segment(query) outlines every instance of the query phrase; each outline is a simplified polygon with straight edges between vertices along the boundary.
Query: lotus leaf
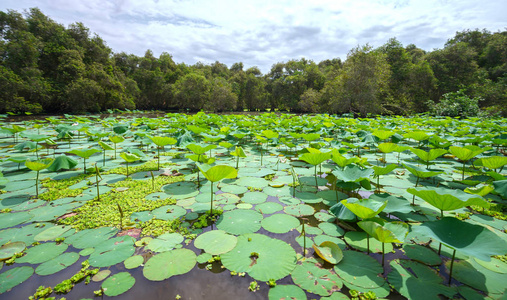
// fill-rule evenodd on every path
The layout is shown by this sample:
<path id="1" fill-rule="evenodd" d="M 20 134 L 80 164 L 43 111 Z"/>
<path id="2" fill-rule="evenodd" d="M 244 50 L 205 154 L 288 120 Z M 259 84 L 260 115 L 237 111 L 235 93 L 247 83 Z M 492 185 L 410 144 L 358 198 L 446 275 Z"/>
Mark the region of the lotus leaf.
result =
<path id="1" fill-rule="evenodd" d="M 0 274 L 0 294 L 4 293 L 8 291 L 26 280 L 31 277 L 34 272 L 34 268 L 27 266 L 20 267 L 16 267 L 8 270 Z"/>
<path id="2" fill-rule="evenodd" d="M 366 220 L 358 222 L 357 225 L 371 236 L 383 243 L 403 243 L 405 238 L 408 233 L 409 228 L 407 224 L 403 222 L 399 222 L 395 221 L 391 222 L 384 221 L 383 219 L 377 218 Z"/>
<path id="3" fill-rule="evenodd" d="M 124 293 L 130 289 L 135 283 L 135 278 L 131 276 L 128 272 L 120 272 L 108 278 L 103 282 L 102 287 L 105 295 L 110 296 L 116 296 Z"/>
<path id="4" fill-rule="evenodd" d="M 471 223 L 464 222 L 452 217 L 445 217 L 437 221 L 427 222 L 422 224 L 414 229 L 417 233 L 430 237 L 464 254 L 486 261 L 490 261 L 492 255 L 504 255 L 507 251 L 507 242 L 483 226 L 470 224 Z"/>
<path id="5" fill-rule="evenodd" d="M 224 266 L 231 271 L 242 272 L 247 272 L 250 276 L 256 280 L 265 281 L 272 279 L 277 280 L 289 275 L 296 265 L 296 253 L 290 245 L 280 240 L 271 238 L 261 234 L 245 234 L 238 237 L 237 246 L 232 250 L 220 256 Z M 258 256 L 251 256 L 255 252 Z"/>
<path id="6" fill-rule="evenodd" d="M 228 184 L 220 187 L 221 191 L 227 193 L 235 194 L 237 195 L 246 193 L 248 190 L 248 188 L 244 186 L 240 186 L 233 184 Z"/>
<path id="7" fill-rule="evenodd" d="M 114 265 L 118 263 L 122 262 L 133 254 L 135 252 L 133 239 L 129 236 L 123 236 L 110 239 L 102 243 L 96 247 L 94 252 L 90 255 L 89 260 L 91 266 L 96 267 L 106 267 Z"/>
<path id="8" fill-rule="evenodd" d="M 20 253 L 26 248 L 26 244 L 25 243 L 20 241 L 16 241 L 11 243 L 5 244 L 1 247 L 0 248 L 0 261 L 3 260 L 7 259 L 11 257 L 16 253 Z"/>
<path id="9" fill-rule="evenodd" d="M 359 182 L 364 180 L 368 180 L 369 178 L 373 173 L 373 169 L 362 169 L 359 167 L 354 165 L 352 166 L 346 166 L 343 170 L 337 169 L 333 171 L 332 170 L 332 174 L 336 176 L 336 178 L 345 182 Z"/>
<path id="10" fill-rule="evenodd" d="M 213 258 L 213 255 L 210 254 L 205 252 L 197 256 L 196 261 L 197 259 L 197 263 L 202 264 L 207 264 L 209 260 Z"/>
<path id="11" fill-rule="evenodd" d="M 390 264 L 392 270 L 388 275 L 388 280 L 400 294 L 410 299 L 418 300 L 433 299 L 438 299 L 440 294 L 450 298 L 456 293 L 455 289 L 442 285 L 442 278 L 432 269 L 422 264 L 412 261 L 395 259 Z"/>
<path id="12" fill-rule="evenodd" d="M 474 164 L 479 166 L 483 166 L 491 170 L 495 170 L 502 167 L 507 164 L 507 157 L 503 156 L 492 156 L 490 157 L 486 157 L 482 158 L 474 163 Z"/>
<path id="13" fill-rule="evenodd" d="M 34 217 L 34 215 L 28 212 L 22 212 L 14 213 L 11 212 L 7 213 L 0 213 L 0 229 L 12 227 L 17 225 L 22 224 L 28 221 Z"/>
<path id="14" fill-rule="evenodd" d="M 214 255 L 219 255 L 230 251 L 236 246 L 237 240 L 235 236 L 227 234 L 224 230 L 214 230 L 202 234 L 197 237 L 194 242 L 194 246 L 199 249 L 203 249 L 207 253 Z"/>
<path id="15" fill-rule="evenodd" d="M 386 153 L 390 153 L 394 151 L 398 148 L 398 145 L 393 143 L 382 143 L 378 145 L 378 148 L 381 152 Z"/>
<path id="16" fill-rule="evenodd" d="M 64 253 L 50 260 L 45 262 L 40 265 L 35 269 L 35 273 L 42 276 L 49 275 L 56 273 L 74 264 L 79 258 L 79 254 L 72 252 L 67 252 L 69 253 Z"/>
<path id="17" fill-rule="evenodd" d="M 111 270 L 102 270 L 100 271 L 92 277 L 92 281 L 97 282 L 103 281 L 105 279 L 111 274 Z"/>
<path id="18" fill-rule="evenodd" d="M 153 214 L 155 218 L 162 220 L 172 220 L 177 219 L 185 215 L 187 211 L 183 208 L 179 206 L 175 205 L 167 205 L 158 208 L 152 211 L 152 215 Z"/>
<path id="19" fill-rule="evenodd" d="M 329 159 L 331 159 L 331 153 L 327 152 L 324 153 L 319 151 L 318 152 L 314 152 L 306 153 L 300 156 L 299 159 L 304 161 L 314 166 L 316 166 Z"/>
<path id="20" fill-rule="evenodd" d="M 240 199 L 244 202 L 254 204 L 259 204 L 264 202 L 267 200 L 268 196 L 267 194 L 260 192 L 247 192 L 249 193 L 245 193 L 243 197 Z"/>
<path id="21" fill-rule="evenodd" d="M 283 208 L 283 206 L 278 203 L 274 202 L 267 202 L 255 206 L 255 210 L 256 210 L 265 215 L 272 214 L 276 212 L 281 211 Z"/>
<path id="22" fill-rule="evenodd" d="M 270 232 L 277 233 L 284 233 L 288 232 L 297 227 L 300 223 L 298 219 L 290 215 L 284 214 L 276 214 L 266 218 L 261 221 L 261 224 L 263 228 Z"/>
<path id="23" fill-rule="evenodd" d="M 157 281 L 161 281 L 177 275 L 184 274 L 192 270 L 196 263 L 196 256 L 193 251 L 186 249 L 176 249 L 155 255 L 148 260 L 143 270 L 143 274 L 148 280 Z"/>
<path id="24" fill-rule="evenodd" d="M 298 217 L 304 216 L 308 216 L 312 215 L 316 212 L 315 211 L 313 207 L 306 204 L 299 204 L 295 205 L 292 205 L 284 207 L 284 212 L 291 215 Z"/>
<path id="25" fill-rule="evenodd" d="M 385 279 L 380 275 L 383 271 L 382 267 L 374 258 L 362 253 L 349 250 L 347 251 L 343 251 L 343 258 L 341 262 L 333 267 L 335 272 L 345 281 L 361 287 L 371 289 L 380 287 L 385 284 Z"/>
<path id="26" fill-rule="evenodd" d="M 407 192 L 419 197 L 433 206 L 443 211 L 448 211 L 453 210 L 472 205 L 483 207 L 489 207 L 489 203 L 480 196 L 466 193 L 462 191 L 440 187 L 436 188 L 432 187 L 428 187 L 426 188 L 411 188 L 407 189 Z"/>
<path id="27" fill-rule="evenodd" d="M 314 237 L 314 244 L 319 245 L 326 242 L 330 242 L 337 245 L 340 249 L 344 250 L 347 246 L 343 240 L 337 237 L 334 237 L 326 235 L 321 234 Z"/>
<path id="28" fill-rule="evenodd" d="M 37 264 L 45 262 L 54 258 L 58 256 L 67 250 L 68 245 L 64 244 L 57 245 L 57 243 L 52 242 L 46 243 L 35 246 L 30 248 L 26 250 L 26 255 L 16 259 L 16 262 L 23 263 Z"/>
<path id="29" fill-rule="evenodd" d="M 340 202 L 330 207 L 329 212 L 334 215 L 338 219 L 344 221 L 352 221 L 352 222 L 357 220 L 357 216 L 344 205 Z"/>
<path id="30" fill-rule="evenodd" d="M 494 181 L 493 184 L 495 192 L 499 193 L 502 197 L 507 199 L 507 180 L 501 180 L 497 181 Z"/>
<path id="31" fill-rule="evenodd" d="M 53 240 L 63 235 L 64 234 L 68 233 L 72 234 L 72 232 L 68 232 L 73 228 L 70 226 L 53 226 L 39 233 L 34 237 L 35 241 L 44 241 Z"/>
<path id="32" fill-rule="evenodd" d="M 326 241 L 324 242 L 319 244 L 319 246 L 315 245 L 314 243 L 313 247 L 315 251 L 319 256 L 320 257 L 326 261 L 332 264 L 336 264 L 340 262 L 341 261 L 343 257 L 343 253 L 340 247 L 336 244 L 330 241 Z"/>
<path id="33" fill-rule="evenodd" d="M 238 235 L 248 233 L 253 233 L 259 230 L 261 227 L 262 214 L 256 211 L 248 210 L 244 210 L 236 210 L 225 212 L 220 218 L 217 222 L 217 228 L 225 231 L 228 233 Z"/>
<path id="34" fill-rule="evenodd" d="M 53 206 L 49 204 L 37 208 L 30 211 L 33 215 L 32 221 L 42 222 L 55 220 L 54 219 L 67 213 L 78 207 L 83 205 L 83 203 L 76 202 L 74 203 L 70 203 L 59 205 Z"/>
<path id="35" fill-rule="evenodd" d="M 76 167 L 78 163 L 77 161 L 65 155 L 61 155 L 57 157 L 56 157 L 51 164 L 47 169 L 52 172 L 57 172 L 61 170 L 68 170 L 72 169 Z"/>
<path id="36" fill-rule="evenodd" d="M 296 300 L 306 300 L 307 298 L 306 294 L 302 289 L 297 286 L 293 285 L 276 285 L 275 287 L 270 289 L 268 294 L 269 300 L 283 300 L 287 299 Z"/>
<path id="37" fill-rule="evenodd" d="M 179 233 L 165 233 L 152 240 L 146 247 L 146 248 L 155 252 L 163 252 L 168 251 L 173 249 L 184 240 L 183 236 Z"/>
<path id="38" fill-rule="evenodd" d="M 88 229 L 78 232 L 67 238 L 66 238 L 64 242 L 78 249 L 83 249 L 91 247 L 95 247 L 103 243 L 117 233 L 117 229 L 109 227 L 102 227 L 100 228 L 92 229 Z"/>
<path id="39" fill-rule="evenodd" d="M 199 145 L 195 144 L 189 144 L 185 146 L 195 154 L 197 155 L 201 155 L 205 153 L 210 150 L 217 148 L 217 146 L 212 144 L 204 146 Z"/>
<path id="40" fill-rule="evenodd" d="M 246 176 L 247 177 L 242 177 L 238 179 L 235 183 L 237 185 L 248 187 L 258 188 L 264 188 L 268 187 L 269 183 L 269 181 L 268 181 L 263 178 L 259 178 Z"/>
<path id="41" fill-rule="evenodd" d="M 351 247 L 358 250 L 363 251 L 367 251 L 368 242 L 367 241 L 367 235 L 365 232 L 349 231 L 344 235 L 345 242 Z M 369 238 L 369 249 L 371 252 L 382 253 L 382 243 L 375 239 Z M 383 246 L 385 247 L 384 252 L 391 252 L 393 249 L 392 244 L 387 244 Z"/>
<path id="42" fill-rule="evenodd" d="M 349 198 L 340 202 L 358 217 L 362 219 L 367 219 L 372 218 L 379 214 L 387 205 L 387 200 L 381 201 L 374 199 L 365 199 Z"/>
<path id="43" fill-rule="evenodd" d="M 501 274 L 507 274 L 507 263 L 497 258 L 493 258 L 488 262 L 477 259 L 475 259 L 475 263 L 476 262 L 483 267 L 491 271 Z"/>
<path id="44" fill-rule="evenodd" d="M 381 194 L 372 194 L 369 198 L 377 201 L 382 202 L 387 200 L 387 204 L 383 211 L 385 213 L 409 213 L 414 211 L 413 207 L 408 200 L 402 197 L 396 197 L 387 193 Z"/>
<path id="45" fill-rule="evenodd" d="M 411 244 L 406 244 L 402 246 L 406 256 L 412 259 L 430 266 L 436 266 L 441 265 L 442 261 L 439 255 L 430 248 L 421 245 Z"/>
<path id="46" fill-rule="evenodd" d="M 320 223 L 318 226 L 325 234 L 336 237 L 342 236 L 345 234 L 345 230 L 335 224 L 331 223 L 327 223 L 323 222 L 324 223 Z"/>
<path id="47" fill-rule="evenodd" d="M 162 190 L 168 194 L 173 198 L 177 200 L 182 199 L 188 198 L 196 196 L 199 192 L 197 189 L 197 185 L 195 183 L 191 182 L 176 182 L 178 183 L 173 183 L 166 185 L 162 187 Z"/>
<path id="48" fill-rule="evenodd" d="M 340 290 L 343 284 L 337 275 L 327 269 L 323 269 L 318 267 L 314 264 L 310 262 L 304 262 L 304 263 L 295 267 L 291 274 L 292 278 L 297 285 L 311 293 L 317 294 L 321 296 L 327 296 L 331 294 L 335 291 Z"/>

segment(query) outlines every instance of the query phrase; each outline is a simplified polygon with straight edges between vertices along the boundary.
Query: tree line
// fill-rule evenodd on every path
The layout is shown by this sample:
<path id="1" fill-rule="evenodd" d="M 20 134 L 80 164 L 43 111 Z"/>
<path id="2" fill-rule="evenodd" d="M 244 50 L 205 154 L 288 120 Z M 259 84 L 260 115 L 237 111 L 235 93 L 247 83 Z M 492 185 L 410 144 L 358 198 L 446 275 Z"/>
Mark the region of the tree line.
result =
<path id="1" fill-rule="evenodd" d="M 340 58 L 328 59 L 317 63 L 304 58 L 275 63 L 267 74 L 262 74 L 258 67 L 245 68 L 242 62 L 235 63 L 230 67 L 217 61 L 208 65 L 199 62 L 193 65 L 175 62 L 169 53 L 163 53 L 157 58 L 150 49 L 141 57 L 123 52 L 115 54 L 101 38 L 79 22 L 66 27 L 49 18 L 35 7 L 22 14 L 15 11 L 0 12 L 0 112 L 70 113 L 100 112 L 109 109 L 173 110 L 194 111 L 254 111 L 267 109 L 293 112 L 379 114 L 407 114 L 425 112 L 450 93 L 459 93 L 482 100 L 478 104 L 486 110 L 507 112 L 507 31 L 467 30 L 459 32 L 440 49 L 425 51 L 412 44 L 404 46 L 394 37 L 376 49 L 367 45 L 352 48 L 343 62 Z"/>

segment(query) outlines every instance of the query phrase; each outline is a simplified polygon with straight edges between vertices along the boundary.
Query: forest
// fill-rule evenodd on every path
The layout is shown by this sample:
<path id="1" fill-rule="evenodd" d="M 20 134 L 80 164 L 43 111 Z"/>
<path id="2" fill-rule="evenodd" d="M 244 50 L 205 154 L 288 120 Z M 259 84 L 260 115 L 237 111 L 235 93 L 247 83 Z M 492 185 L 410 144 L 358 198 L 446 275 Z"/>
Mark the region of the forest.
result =
<path id="1" fill-rule="evenodd" d="M 269 73 L 263 74 L 256 66 L 245 69 L 243 62 L 234 63 L 231 67 L 217 61 L 208 65 L 199 62 L 193 65 L 175 62 L 170 53 L 163 52 L 157 59 L 150 49 L 141 57 L 123 52 L 115 53 L 100 36 L 92 33 L 84 24 L 77 22 L 66 27 L 54 21 L 35 7 L 23 13 L 11 10 L 0 13 L 0 113 L 95 113 L 112 109 L 180 111 L 189 112 L 202 111 L 224 112 L 231 111 L 284 111 L 300 113 L 316 113 L 368 115 L 405 115 L 428 112 L 439 115 L 470 116 L 480 113 L 507 116 L 507 31 L 491 32 L 479 29 L 459 31 L 440 49 L 425 51 L 412 44 L 404 46 L 394 37 L 378 48 L 364 45 L 351 49 L 345 59 L 331 58 L 318 63 L 304 58 L 274 63 Z"/>

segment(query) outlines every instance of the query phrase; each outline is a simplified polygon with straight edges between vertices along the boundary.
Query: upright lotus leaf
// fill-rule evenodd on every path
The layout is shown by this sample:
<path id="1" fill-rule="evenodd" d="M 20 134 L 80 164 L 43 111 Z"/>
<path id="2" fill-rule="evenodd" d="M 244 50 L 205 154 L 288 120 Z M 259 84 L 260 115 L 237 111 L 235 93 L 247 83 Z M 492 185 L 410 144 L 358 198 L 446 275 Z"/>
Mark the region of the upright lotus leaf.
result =
<path id="1" fill-rule="evenodd" d="M 396 166 L 398 165 L 392 164 L 389 165 L 384 167 L 374 166 L 372 167 L 374 171 L 374 177 L 378 178 L 377 179 L 377 191 L 381 192 L 380 191 L 380 185 L 379 180 L 380 182 L 380 176 L 386 175 L 387 174 L 391 172 L 398 167 Z"/>
<path id="2" fill-rule="evenodd" d="M 158 170 L 160 170 L 160 148 L 162 148 L 167 145 L 173 145 L 177 143 L 177 140 L 171 137 L 167 137 L 155 136 L 153 137 L 149 137 L 157 146 L 157 154 L 158 162 L 157 167 L 158 165 Z"/>
<path id="3" fill-rule="evenodd" d="M 341 203 L 351 211 L 358 217 L 362 219 L 369 219 L 374 217 L 380 213 L 387 205 L 387 200 L 381 201 L 374 199 L 364 199 L 350 198 L 341 201 Z"/>
<path id="4" fill-rule="evenodd" d="M 53 160 L 51 159 L 45 159 L 34 161 L 29 160 L 31 159 L 27 159 L 25 162 L 25 166 L 31 170 L 37 172 L 36 181 L 36 198 L 38 198 L 38 190 L 39 172 L 42 170 L 48 168 L 51 164 Z"/>
<path id="5" fill-rule="evenodd" d="M 196 144 L 188 144 L 186 147 L 194 153 L 194 154 L 201 155 L 205 153 L 210 150 L 214 149 L 218 146 L 212 144 L 204 146 L 203 146 Z"/>
<path id="6" fill-rule="evenodd" d="M 65 155 L 61 155 L 57 157 L 56 157 L 49 167 L 47 169 L 52 172 L 57 172 L 61 170 L 68 170 L 72 169 L 77 166 L 78 162 L 75 160 Z"/>
<path id="7" fill-rule="evenodd" d="M 469 194 L 459 190 L 440 187 L 437 188 L 433 187 L 429 187 L 425 188 L 411 188 L 407 189 L 407 192 L 419 197 L 433 206 L 441 210 L 442 217 L 443 215 L 443 211 L 449 211 L 458 209 L 464 207 L 474 205 L 482 207 L 489 207 L 489 203 L 480 196 L 479 195 Z"/>
<path id="8" fill-rule="evenodd" d="M 361 159 L 359 157 L 355 157 L 347 158 L 340 154 L 337 150 L 333 150 L 331 159 L 342 169 L 347 166 L 357 162 Z"/>
<path id="9" fill-rule="evenodd" d="M 415 148 L 411 148 L 410 151 L 417 155 L 422 161 L 426 163 L 427 167 L 428 168 L 431 161 L 434 160 L 440 156 L 446 154 L 448 151 L 444 149 L 432 149 L 431 148 L 429 152 L 419 149 Z"/>
<path id="10" fill-rule="evenodd" d="M 234 145 L 226 141 L 221 141 L 220 143 L 219 141 L 219 146 L 226 148 L 229 154 L 229 149 L 233 147 Z"/>
<path id="11" fill-rule="evenodd" d="M 138 155 L 132 154 L 126 152 L 122 152 L 120 155 L 120 157 L 124 159 L 126 163 L 126 169 L 127 173 L 126 175 L 128 178 L 129 174 L 128 169 L 128 164 L 129 162 L 132 163 L 141 159 Z"/>
<path id="12" fill-rule="evenodd" d="M 78 149 L 74 149 L 70 151 L 67 152 L 73 154 L 74 154 L 82 158 L 83 158 L 84 166 L 84 173 L 86 173 L 86 159 L 90 157 L 92 155 L 96 153 L 101 152 L 101 150 L 93 148 L 85 150 Z"/>
<path id="13" fill-rule="evenodd" d="M 492 255 L 504 255 L 507 251 L 507 242 L 496 234 L 485 227 L 464 222 L 452 217 L 444 217 L 437 221 L 426 222 L 417 227 L 413 230 L 415 234 L 420 234 L 436 240 L 454 250 L 449 272 L 449 285 L 451 280 L 452 275 L 455 252 L 458 251 L 471 257 L 486 261 L 490 261 Z"/>
<path id="14" fill-rule="evenodd" d="M 29 141 L 25 141 L 20 143 L 15 146 L 14 145 L 14 150 L 15 149 L 21 152 L 25 151 L 25 149 L 27 149 L 26 151 L 30 151 L 34 149 L 36 149 L 37 146 L 35 142 Z"/>
<path id="15" fill-rule="evenodd" d="M 110 137 L 109 135 L 109 140 L 114 143 L 114 159 L 116 159 L 117 144 L 122 142 L 126 139 L 122 136 L 116 135 L 111 135 Z"/>
<path id="16" fill-rule="evenodd" d="M 438 175 L 444 173 L 441 171 L 429 171 L 425 169 L 419 168 L 419 167 L 406 164 L 402 165 L 417 178 L 415 186 L 417 188 L 420 178 L 426 178 Z M 412 205 L 415 205 L 415 194 L 412 200 Z"/>
<path id="17" fill-rule="evenodd" d="M 236 169 L 238 169 L 239 163 L 239 159 L 240 157 L 244 158 L 247 157 L 242 147 L 238 146 L 237 145 L 235 149 L 232 153 L 231 151 L 231 155 L 235 156 L 237 157 L 236 162 Z"/>
<path id="18" fill-rule="evenodd" d="M 49 136 L 37 134 L 21 134 L 25 137 L 31 140 L 32 141 L 36 142 L 35 147 L 36 155 L 37 159 L 39 158 L 38 153 L 38 143 L 50 138 Z"/>
<path id="19" fill-rule="evenodd" d="M 316 133 L 303 133 L 299 135 L 299 136 L 304 139 L 308 142 L 311 142 L 316 140 L 320 138 L 321 136 L 320 134 Z"/>
<path id="20" fill-rule="evenodd" d="M 331 153 L 329 152 L 322 152 L 318 150 L 310 148 L 307 149 L 311 152 L 305 153 L 298 158 L 314 166 L 314 171 L 316 187 L 318 190 L 317 171 L 317 165 L 319 165 L 325 161 L 329 159 L 331 159 Z"/>
<path id="21" fill-rule="evenodd" d="M 499 193 L 503 198 L 507 198 L 507 180 L 498 180 L 500 181 L 495 181 L 494 180 L 493 185 L 495 192 Z"/>
<path id="22" fill-rule="evenodd" d="M 106 151 L 110 150 L 114 150 L 116 149 L 112 147 L 105 143 L 101 141 L 98 141 L 99 146 L 103 149 L 103 166 L 105 165 L 105 161 Z"/>
<path id="23" fill-rule="evenodd" d="M 412 139 L 420 143 L 421 142 L 425 140 L 429 139 L 430 136 L 423 131 L 413 131 L 405 134 L 403 134 L 403 137 L 408 139 Z"/>
<path id="24" fill-rule="evenodd" d="M 372 135 L 377 137 L 381 140 L 385 140 L 390 138 L 392 136 L 396 134 L 394 131 L 376 130 L 375 129 L 372 133 Z"/>
<path id="25" fill-rule="evenodd" d="M 193 269 L 196 264 L 196 256 L 194 252 L 188 249 L 181 248 L 169 251 L 158 254 L 150 258 L 145 265 L 143 270 L 143 274 L 148 280 L 157 281 L 161 281 L 177 275 L 188 273 L 189 271 Z"/>
<path id="26" fill-rule="evenodd" d="M 372 218 L 374 219 L 364 220 L 359 222 L 356 224 L 368 234 L 376 239 L 382 243 L 382 267 L 384 264 L 384 255 L 385 251 L 384 246 L 385 243 L 403 243 L 405 238 L 408 233 L 409 227 L 406 223 L 397 221 L 393 222 L 386 222 L 385 220 L 378 218 Z"/>
<path id="27" fill-rule="evenodd" d="M 273 139 L 278 138 L 279 134 L 278 133 L 268 129 L 269 130 L 264 130 L 261 132 L 263 136 L 264 136 L 268 139 Z"/>
<path id="28" fill-rule="evenodd" d="M 296 265 L 296 253 L 290 245 L 283 241 L 278 239 L 274 239 L 261 234 L 250 233 L 238 236 L 236 247 L 233 250 L 221 255 L 221 260 L 224 266 L 229 270 L 237 272 L 247 272 L 250 276 L 256 280 L 268 282 L 270 279 L 278 280 L 290 274 Z"/>
<path id="29" fill-rule="evenodd" d="M 481 185 L 483 186 L 472 187 L 474 188 L 470 187 L 465 188 L 464 192 L 484 197 L 492 191 L 495 190 L 493 189 L 495 188 L 490 185 Z"/>
<path id="30" fill-rule="evenodd" d="M 374 173 L 374 170 L 369 168 L 367 169 L 361 169 L 360 167 L 353 165 L 355 166 L 348 166 L 343 169 L 344 170 L 336 169 L 331 173 L 334 175 L 340 180 L 344 181 L 345 182 L 360 182 L 364 180 L 369 180 L 370 176 Z"/>
<path id="31" fill-rule="evenodd" d="M 486 157 L 479 159 L 475 161 L 474 165 L 479 166 L 483 166 L 491 170 L 495 170 L 502 167 L 507 164 L 507 156 L 489 156 L 491 157 Z"/>
<path id="32" fill-rule="evenodd" d="M 352 212 L 344 205 L 340 202 L 336 203 L 338 204 L 335 204 L 329 208 L 329 212 L 333 215 L 339 220 L 350 222 L 354 222 L 357 221 L 357 216 Z"/>
<path id="33" fill-rule="evenodd" d="M 340 262 L 343 258 L 343 254 L 341 248 L 336 244 L 330 241 L 325 241 L 319 245 L 313 244 L 313 248 L 319 257 L 332 264 L 336 264 Z"/>
<path id="34" fill-rule="evenodd" d="M 418 300 L 435 299 L 440 299 L 439 295 L 443 295 L 450 298 L 457 293 L 454 288 L 444 286 L 442 283 L 442 278 L 438 275 L 436 271 L 424 265 L 414 261 L 406 260 L 399 260 L 397 259 L 390 262 L 392 270 L 388 275 L 389 283 L 402 295 L 408 299 Z"/>
<path id="35" fill-rule="evenodd" d="M 238 173 L 237 169 L 230 166 L 224 165 L 217 165 L 210 168 L 198 165 L 199 170 L 202 172 L 206 179 L 208 179 L 211 183 L 211 196 L 210 200 L 211 204 L 210 213 L 210 218 L 212 214 L 213 204 L 213 183 L 220 181 L 227 178 L 236 178 Z"/>
<path id="36" fill-rule="evenodd" d="M 485 151 L 485 149 L 478 146 L 472 145 L 468 145 L 464 147 L 452 146 L 449 147 L 449 152 L 455 156 L 460 160 L 463 162 L 462 175 L 462 180 L 464 180 L 465 164 L 466 162 Z"/>

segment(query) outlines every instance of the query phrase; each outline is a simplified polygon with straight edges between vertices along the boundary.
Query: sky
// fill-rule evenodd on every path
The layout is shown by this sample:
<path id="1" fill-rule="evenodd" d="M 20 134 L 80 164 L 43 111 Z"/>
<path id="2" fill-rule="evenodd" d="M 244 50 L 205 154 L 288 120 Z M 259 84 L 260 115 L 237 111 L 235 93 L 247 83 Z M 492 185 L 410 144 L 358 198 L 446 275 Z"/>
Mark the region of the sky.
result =
<path id="1" fill-rule="evenodd" d="M 243 62 L 245 69 L 256 65 L 264 74 L 269 72 L 273 64 L 303 57 L 318 62 L 328 59 L 339 58 L 345 60 L 349 51 L 353 48 L 367 44 L 377 48 L 395 36 L 403 45 L 413 44 L 427 51 L 443 48 L 446 41 L 454 36 L 456 32 L 468 29 L 486 29 L 493 32 L 507 30 L 507 0 L 501 0 L 321 0 L 308 1 L 296 0 L 81 0 L 1 0 L 0 11 L 14 10 L 21 12 L 32 7 L 38 7 L 43 13 L 64 26 L 80 21 L 93 32 L 100 36 L 114 52 L 123 52 L 143 56 L 149 48 L 157 58 L 162 52 L 170 53 L 176 63 L 194 64 L 198 62 L 209 64 L 218 61 L 229 66 L 236 62 Z"/>

